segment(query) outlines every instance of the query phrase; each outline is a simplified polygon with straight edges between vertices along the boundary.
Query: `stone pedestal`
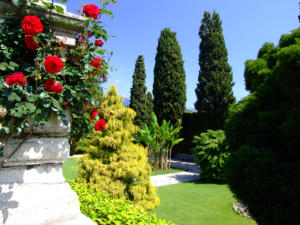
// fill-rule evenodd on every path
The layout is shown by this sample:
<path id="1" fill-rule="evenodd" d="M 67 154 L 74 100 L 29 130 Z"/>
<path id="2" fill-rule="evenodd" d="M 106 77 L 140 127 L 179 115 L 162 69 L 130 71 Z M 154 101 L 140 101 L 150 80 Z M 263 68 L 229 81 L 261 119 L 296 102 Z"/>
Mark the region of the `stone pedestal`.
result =
<path id="1" fill-rule="evenodd" d="M 33 134 L 5 164 L 5 168 L 0 168 L 0 224 L 11 225 L 96 225 L 91 220 L 80 213 L 79 204 L 76 193 L 72 191 L 62 175 L 62 164 L 67 160 L 69 153 L 68 133 L 70 130 L 70 115 L 66 114 L 69 123 L 65 125 L 59 120 L 54 112 L 49 120 L 49 124 L 42 129 L 40 128 L 34 130 Z M 55 28 L 57 38 L 61 41 L 70 46 L 75 45 L 75 35 L 83 30 L 83 26 L 77 25 L 86 18 L 66 12 L 66 7 L 62 6 L 65 12 L 61 14 L 54 11 L 51 13 L 55 20 L 51 27 Z M 21 138 L 13 138 L 5 147 L 3 157 L 0 157 L 0 163 L 17 147 L 22 140 Z M 0 17 L 6 17 L 6 11 L 14 9 L 10 0 L 0 0 Z M 40 12 L 48 15 L 47 9 Z"/>
<path id="2" fill-rule="evenodd" d="M 76 193 L 71 190 L 62 175 L 62 164 L 67 160 L 69 152 L 68 133 L 70 130 L 70 116 L 66 114 L 69 122 L 66 126 L 60 121 L 58 121 L 55 112 L 49 120 L 49 124 L 42 129 L 36 129 L 31 136 L 7 162 L 4 168 L 0 168 L 0 224 L 11 225 L 78 225 L 91 225 L 95 223 L 80 213 L 79 204 Z M 11 153 L 21 141 L 21 139 L 12 139 L 7 145 L 4 150 L 4 155 L 0 160 L 1 161 Z"/>

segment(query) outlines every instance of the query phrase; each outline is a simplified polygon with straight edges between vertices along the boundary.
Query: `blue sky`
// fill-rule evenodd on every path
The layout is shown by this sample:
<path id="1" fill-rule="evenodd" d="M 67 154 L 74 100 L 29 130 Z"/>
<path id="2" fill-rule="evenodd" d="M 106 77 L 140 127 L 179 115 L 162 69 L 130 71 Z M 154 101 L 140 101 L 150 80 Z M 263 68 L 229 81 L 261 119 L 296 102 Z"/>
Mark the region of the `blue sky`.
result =
<path id="1" fill-rule="evenodd" d="M 102 46 L 110 51 L 114 50 L 114 54 L 111 60 L 111 65 L 118 70 L 109 74 L 108 82 L 103 85 L 106 89 L 112 84 L 116 84 L 120 95 L 129 97 L 135 63 L 138 55 L 143 55 L 145 59 L 146 73 L 146 85 L 148 90 L 152 91 L 156 50 L 159 36 L 162 29 L 169 27 L 172 31 L 177 33 L 177 39 L 181 47 L 186 75 L 187 95 L 186 108 L 193 108 L 196 100 L 195 90 L 198 79 L 199 68 L 198 61 L 200 40 L 198 33 L 204 11 L 212 12 L 215 10 L 220 16 L 222 20 L 223 33 L 228 52 L 229 62 L 232 68 L 234 85 L 233 92 L 238 101 L 249 93 L 245 90 L 243 72 L 244 74 L 244 64 L 247 59 L 255 59 L 259 48 L 266 42 L 272 42 L 277 45 L 281 35 L 298 27 L 299 0 L 205 0 L 150 0 L 120 0 L 117 4 L 113 4 L 108 8 L 114 13 L 114 20 L 103 16 L 103 22 L 107 25 L 106 29 L 110 35 L 117 36 L 110 39 Z M 80 8 L 81 1 L 75 0 L 69 0 L 67 4 L 68 11 L 76 13 L 76 9 Z M 83 4 L 96 4 L 100 6 L 99 0 L 87 0 Z"/>

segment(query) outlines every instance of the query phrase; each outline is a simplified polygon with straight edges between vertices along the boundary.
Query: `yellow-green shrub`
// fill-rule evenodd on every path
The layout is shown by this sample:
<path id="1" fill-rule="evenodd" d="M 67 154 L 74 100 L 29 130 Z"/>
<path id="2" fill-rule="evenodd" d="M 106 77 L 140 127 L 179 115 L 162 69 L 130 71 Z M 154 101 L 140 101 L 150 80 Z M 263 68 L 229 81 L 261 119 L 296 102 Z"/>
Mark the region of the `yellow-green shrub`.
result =
<path id="1" fill-rule="evenodd" d="M 81 212 L 88 217 L 98 224 L 105 225 L 142 225 L 175 225 L 171 222 L 167 222 L 159 218 L 152 214 L 145 212 L 141 209 L 136 207 L 126 200 L 113 198 L 105 194 L 100 191 L 90 190 L 85 183 L 70 181 L 71 188 L 77 193 L 79 199 Z"/>
<path id="2" fill-rule="evenodd" d="M 131 109 L 122 105 L 122 97 L 118 96 L 115 86 L 111 86 L 107 96 L 103 95 L 101 100 L 102 104 L 101 107 L 103 111 L 102 116 L 106 121 L 106 126 L 104 130 L 100 131 L 96 131 L 91 135 L 80 141 L 77 148 L 85 152 L 84 156 L 79 160 L 79 173 L 81 178 L 85 180 L 90 188 L 99 190 L 112 196 L 127 199 L 132 201 L 137 205 L 142 207 L 146 210 L 149 210 L 159 205 L 159 199 L 156 194 L 155 188 L 152 185 L 150 180 L 151 172 L 151 168 L 147 161 L 147 150 L 139 144 L 133 143 L 133 136 L 139 128 L 132 123 L 136 113 Z"/>

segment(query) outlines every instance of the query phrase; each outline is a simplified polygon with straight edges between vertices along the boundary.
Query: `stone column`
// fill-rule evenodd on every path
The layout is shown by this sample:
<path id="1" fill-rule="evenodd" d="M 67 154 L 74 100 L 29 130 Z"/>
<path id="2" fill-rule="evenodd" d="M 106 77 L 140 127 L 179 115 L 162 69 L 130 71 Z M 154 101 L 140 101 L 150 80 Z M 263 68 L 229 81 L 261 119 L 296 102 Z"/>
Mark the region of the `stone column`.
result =
<path id="1" fill-rule="evenodd" d="M 30 138 L 25 141 L 14 155 L 5 163 L 5 167 L 0 169 L 0 224 L 11 225 L 96 225 L 90 219 L 83 215 L 80 211 L 78 199 L 76 193 L 71 190 L 69 184 L 65 182 L 62 172 L 62 164 L 68 159 L 69 151 L 68 134 L 70 130 L 70 114 L 66 110 L 67 126 L 57 119 L 56 113 L 53 113 L 46 126 L 34 130 Z M 58 22 L 55 26 L 58 33 L 58 38 L 62 40 L 69 45 L 75 45 L 75 34 L 83 28 Z M 22 140 L 21 137 L 10 140 L 4 149 L 4 155 L 0 159 L 0 163 L 17 147 Z M 66 12 L 62 15 L 54 12 L 54 16 L 74 22 L 82 20 L 85 18 Z M 0 0 L 0 5 L 6 1 Z"/>

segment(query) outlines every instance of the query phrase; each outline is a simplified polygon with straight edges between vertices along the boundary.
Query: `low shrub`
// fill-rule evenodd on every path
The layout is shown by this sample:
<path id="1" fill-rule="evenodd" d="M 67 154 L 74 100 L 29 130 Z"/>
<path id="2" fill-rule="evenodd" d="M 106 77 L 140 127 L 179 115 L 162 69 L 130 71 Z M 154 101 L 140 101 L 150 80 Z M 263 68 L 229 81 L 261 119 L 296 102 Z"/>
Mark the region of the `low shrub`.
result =
<path id="1" fill-rule="evenodd" d="M 109 224 L 112 225 L 134 225 L 138 224 L 143 225 L 174 225 L 173 223 L 164 221 L 164 220 L 158 218 L 153 214 L 151 215 L 143 211 L 142 209 L 135 206 L 128 201 L 123 199 L 119 199 L 113 198 L 108 195 L 96 190 L 89 189 L 85 183 L 77 181 L 69 181 L 71 187 L 77 194 L 79 199 L 81 212 L 88 217 L 98 224 L 105 225 Z"/>
<path id="2" fill-rule="evenodd" d="M 193 142 L 195 146 L 192 150 L 195 157 L 195 161 L 200 169 L 201 178 L 208 181 L 219 182 L 224 182 L 224 165 L 226 160 L 230 155 L 225 139 L 225 135 L 223 130 L 217 130 L 215 131 L 211 130 L 207 130 L 207 132 L 202 133 L 198 136 L 194 136 Z"/>

